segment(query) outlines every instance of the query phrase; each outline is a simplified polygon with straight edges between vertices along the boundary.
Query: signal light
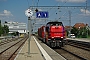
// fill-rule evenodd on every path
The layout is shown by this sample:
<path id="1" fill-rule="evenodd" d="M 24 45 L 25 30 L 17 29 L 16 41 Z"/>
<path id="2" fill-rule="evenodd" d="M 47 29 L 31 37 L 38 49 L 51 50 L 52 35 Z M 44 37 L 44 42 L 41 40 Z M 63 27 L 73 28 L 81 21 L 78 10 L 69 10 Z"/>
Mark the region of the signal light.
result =
<path id="1" fill-rule="evenodd" d="M 63 38 L 62 36 L 61 38 Z"/>
<path id="2" fill-rule="evenodd" d="M 38 9 L 36 8 L 35 12 L 38 12 Z"/>

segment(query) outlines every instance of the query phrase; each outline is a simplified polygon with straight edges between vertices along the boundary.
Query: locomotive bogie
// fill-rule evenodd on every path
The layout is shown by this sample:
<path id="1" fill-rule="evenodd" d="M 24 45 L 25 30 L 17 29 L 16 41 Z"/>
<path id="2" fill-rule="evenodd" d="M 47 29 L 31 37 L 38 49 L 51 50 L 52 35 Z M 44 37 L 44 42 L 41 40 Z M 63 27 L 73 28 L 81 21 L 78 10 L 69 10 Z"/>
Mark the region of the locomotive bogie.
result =
<path id="1" fill-rule="evenodd" d="M 51 47 L 63 47 L 63 42 L 64 44 L 63 40 L 51 39 L 49 39 L 47 44 Z"/>

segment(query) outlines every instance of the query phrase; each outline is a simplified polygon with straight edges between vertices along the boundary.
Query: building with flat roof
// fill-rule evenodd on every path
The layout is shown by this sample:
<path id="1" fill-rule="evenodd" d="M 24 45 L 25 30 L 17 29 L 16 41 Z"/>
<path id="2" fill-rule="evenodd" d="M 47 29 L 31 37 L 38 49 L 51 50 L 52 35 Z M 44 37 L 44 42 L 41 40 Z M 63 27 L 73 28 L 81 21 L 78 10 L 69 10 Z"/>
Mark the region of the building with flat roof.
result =
<path id="1" fill-rule="evenodd" d="M 9 28 L 9 33 L 16 32 L 23 33 L 27 33 L 27 27 L 26 23 L 13 22 L 7 22 L 3 23 L 3 25 L 7 25 Z"/>

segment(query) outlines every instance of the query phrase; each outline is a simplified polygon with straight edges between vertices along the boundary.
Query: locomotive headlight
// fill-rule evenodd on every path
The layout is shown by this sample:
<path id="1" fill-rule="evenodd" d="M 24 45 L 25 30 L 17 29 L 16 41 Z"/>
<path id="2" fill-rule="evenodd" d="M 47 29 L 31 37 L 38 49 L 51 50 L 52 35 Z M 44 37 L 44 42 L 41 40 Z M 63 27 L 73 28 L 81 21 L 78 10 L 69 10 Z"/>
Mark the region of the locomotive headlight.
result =
<path id="1" fill-rule="evenodd" d="M 61 38 L 63 38 L 62 36 Z"/>
<path id="2" fill-rule="evenodd" d="M 61 42 L 60 40 L 59 42 Z"/>
<path id="3" fill-rule="evenodd" d="M 53 42 L 55 42 L 54 40 Z"/>
<path id="4" fill-rule="evenodd" d="M 53 36 L 52 38 L 54 38 Z"/>

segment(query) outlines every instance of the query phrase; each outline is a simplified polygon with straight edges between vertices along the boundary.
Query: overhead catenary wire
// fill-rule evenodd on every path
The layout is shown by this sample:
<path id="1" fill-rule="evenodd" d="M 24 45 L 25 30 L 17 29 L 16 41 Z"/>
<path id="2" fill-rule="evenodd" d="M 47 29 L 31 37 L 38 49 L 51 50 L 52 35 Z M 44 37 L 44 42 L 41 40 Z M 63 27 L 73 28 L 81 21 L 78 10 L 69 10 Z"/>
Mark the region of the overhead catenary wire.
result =
<path id="1" fill-rule="evenodd" d="M 86 4 L 85 13 L 86 15 L 87 5 L 87 0 L 86 0 Z"/>
<path id="2" fill-rule="evenodd" d="M 87 9 L 89 7 L 90 9 L 90 7 L 89 5 L 88 7 L 86 3 L 86 6 L 66 6 L 65 5 L 65 3 L 67 3 L 67 0 L 65 1 L 63 5 L 64 5 L 64 6 L 54 6 L 56 5 L 52 6 L 40 6 L 39 4 L 39 0 L 38 0 L 34 3 L 36 3 L 36 6 L 30 6 L 35 8 L 34 9 L 38 8 L 39 9 L 40 8 L 44 10 L 44 9 L 48 8 L 47 12 L 48 11 L 52 11 L 51 10 L 55 12 L 50 14 L 52 15 L 51 16 L 57 13 L 58 11 L 58 8 L 60 9 L 64 7 L 67 9 L 68 9 L 72 8 L 73 10 L 72 11 L 75 9 L 82 8 L 86 8 Z M 67 12 L 66 12 L 62 14 L 61 17 L 58 18 L 58 19 L 63 17 Z M 57 8 L 57 9 L 56 9 L 53 8 Z M 53 10 L 51 9 L 55 9 L 54 10 Z"/>
<path id="3" fill-rule="evenodd" d="M 38 8 L 39 0 L 37 2 L 37 6 Z"/>
<path id="4" fill-rule="evenodd" d="M 86 15 L 87 7 L 87 0 L 86 1 L 86 6 L 82 6 L 80 7 L 85 7 L 85 13 Z M 88 7 L 90 7 L 89 5 Z M 74 7 L 74 9 L 75 9 L 75 8 Z M 60 16 L 60 18 L 61 18 L 61 17 Z"/>
<path id="5" fill-rule="evenodd" d="M 30 4 L 29 6 L 29 1 L 27 0 L 28 6 L 29 8 Z"/>

